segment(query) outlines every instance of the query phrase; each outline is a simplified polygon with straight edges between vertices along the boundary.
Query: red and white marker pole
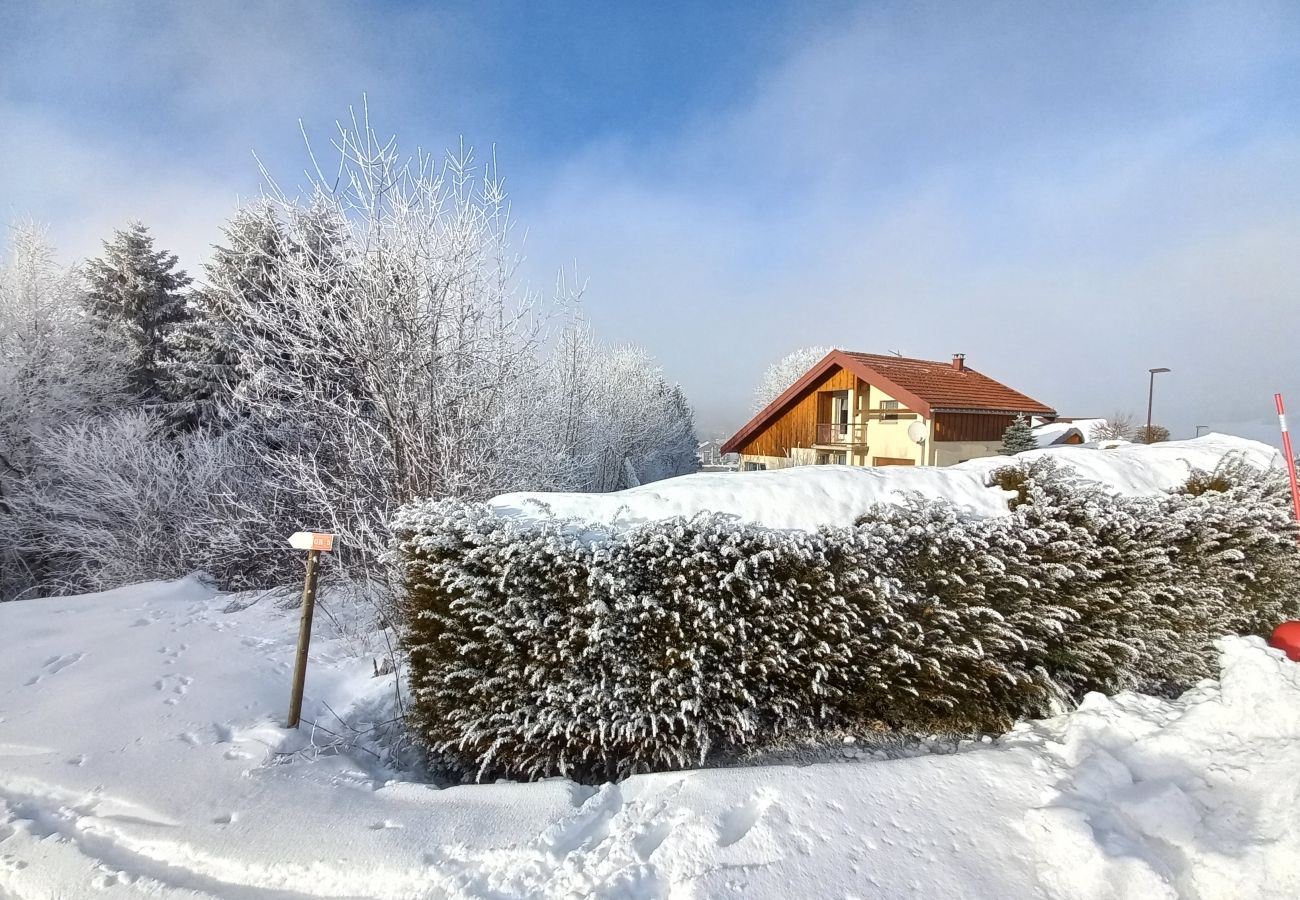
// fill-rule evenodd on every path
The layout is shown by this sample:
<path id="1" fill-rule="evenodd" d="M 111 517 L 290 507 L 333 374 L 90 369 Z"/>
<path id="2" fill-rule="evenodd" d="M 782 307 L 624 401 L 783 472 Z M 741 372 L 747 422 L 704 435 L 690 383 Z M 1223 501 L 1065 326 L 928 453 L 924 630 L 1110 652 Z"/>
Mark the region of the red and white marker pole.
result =
<path id="1" fill-rule="evenodd" d="M 1289 476 L 1293 505 L 1298 523 L 1300 523 L 1300 482 L 1298 482 L 1295 459 L 1287 423 L 1283 398 L 1281 393 L 1275 393 L 1275 400 L 1282 436 L 1284 454 Z"/>

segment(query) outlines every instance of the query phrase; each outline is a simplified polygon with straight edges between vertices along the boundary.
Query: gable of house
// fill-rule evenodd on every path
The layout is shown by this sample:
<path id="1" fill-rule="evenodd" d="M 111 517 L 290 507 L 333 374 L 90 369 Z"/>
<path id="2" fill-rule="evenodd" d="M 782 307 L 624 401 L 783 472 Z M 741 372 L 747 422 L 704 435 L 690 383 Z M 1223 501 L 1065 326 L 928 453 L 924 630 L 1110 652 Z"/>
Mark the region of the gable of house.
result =
<path id="1" fill-rule="evenodd" d="M 959 460 L 969 444 L 969 455 L 987 455 L 981 446 L 999 440 L 1017 414 L 1055 415 L 1053 409 L 965 365 L 962 356 L 949 363 L 833 350 L 723 445 L 723 451 L 770 459 L 793 458 L 803 452 L 805 463 L 818 461 L 814 451 L 837 452 L 834 460 L 865 465 L 915 462 L 944 464 Z M 907 435 L 907 423 L 919 420 L 925 425 L 929 456 Z M 935 444 L 945 444 L 947 457 L 938 459 Z"/>

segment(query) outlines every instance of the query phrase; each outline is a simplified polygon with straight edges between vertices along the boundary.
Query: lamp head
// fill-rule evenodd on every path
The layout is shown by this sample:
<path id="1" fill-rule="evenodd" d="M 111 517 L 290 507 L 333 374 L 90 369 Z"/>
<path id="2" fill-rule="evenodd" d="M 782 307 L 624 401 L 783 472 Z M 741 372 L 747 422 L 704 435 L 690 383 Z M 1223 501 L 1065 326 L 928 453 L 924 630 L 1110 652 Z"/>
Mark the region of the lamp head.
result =
<path id="1" fill-rule="evenodd" d="M 1162 367 L 1157 368 L 1148 369 L 1151 374 L 1167 373 L 1171 372 L 1171 368 Z"/>

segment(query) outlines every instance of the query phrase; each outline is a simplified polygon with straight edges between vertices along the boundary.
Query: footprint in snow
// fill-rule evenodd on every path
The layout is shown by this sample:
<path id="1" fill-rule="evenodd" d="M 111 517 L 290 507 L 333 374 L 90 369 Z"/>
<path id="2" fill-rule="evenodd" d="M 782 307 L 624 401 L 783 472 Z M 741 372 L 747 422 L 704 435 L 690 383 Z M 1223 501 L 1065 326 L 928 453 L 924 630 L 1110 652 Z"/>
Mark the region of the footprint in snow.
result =
<path id="1" fill-rule="evenodd" d="M 164 665 L 174 665 L 179 658 L 189 647 L 187 643 L 182 643 L 176 647 L 165 645 L 159 648 L 158 653 L 166 657 L 163 662 Z"/>
<path id="2" fill-rule="evenodd" d="M 607 784 L 598 789 L 582 803 L 575 815 L 552 826 L 541 835 L 542 842 L 556 855 L 566 855 L 582 847 L 594 846 L 605 840 L 609 832 L 610 820 L 622 809 L 623 801 L 620 788 L 614 784 Z"/>
<path id="3" fill-rule="evenodd" d="M 55 675 L 84 658 L 86 654 L 78 652 L 70 654 L 51 656 L 44 661 L 41 666 L 42 671 L 34 675 L 25 682 L 25 686 L 34 686 L 47 677 Z"/>
<path id="4" fill-rule="evenodd" d="M 718 831 L 718 847 L 723 848 L 728 847 L 744 839 L 765 814 L 776 798 L 770 792 L 759 790 L 744 802 L 723 812 L 719 820 Z"/>
<path id="5" fill-rule="evenodd" d="M 92 886 L 101 889 L 107 889 L 120 884 L 129 886 L 135 882 L 135 877 L 129 872 L 104 868 L 101 872 L 92 882 Z"/>
<path id="6" fill-rule="evenodd" d="M 653 855 L 667 839 L 673 831 L 678 822 L 670 818 L 664 818 L 649 823 L 645 830 L 633 839 L 633 847 L 643 862 L 648 862 Z"/>
<path id="7" fill-rule="evenodd" d="M 166 675 L 154 682 L 154 688 L 159 691 L 169 691 L 172 695 L 163 702 L 167 705 L 177 705 L 188 691 L 189 686 L 193 683 L 193 678 L 188 676 Z"/>

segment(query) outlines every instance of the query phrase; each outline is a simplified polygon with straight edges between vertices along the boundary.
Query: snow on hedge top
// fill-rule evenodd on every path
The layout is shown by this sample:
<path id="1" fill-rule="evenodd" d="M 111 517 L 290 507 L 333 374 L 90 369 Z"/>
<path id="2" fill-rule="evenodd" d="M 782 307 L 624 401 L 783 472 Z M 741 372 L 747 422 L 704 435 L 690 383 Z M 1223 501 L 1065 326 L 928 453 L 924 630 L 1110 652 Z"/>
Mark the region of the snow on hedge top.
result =
<path id="1" fill-rule="evenodd" d="M 742 521 L 773 528 L 812 530 L 822 525 L 847 526 L 877 503 L 897 502 L 910 491 L 931 499 L 946 499 L 974 515 L 994 516 L 1008 513 L 1007 492 L 988 485 L 989 473 L 1013 462 L 1005 456 L 972 460 L 949 467 L 898 467 L 802 466 L 778 470 L 740 473 L 704 473 L 674 478 L 627 490 L 603 494 L 568 492 L 509 493 L 488 502 L 497 514 L 524 522 L 560 518 L 621 527 L 708 511 L 732 514 Z M 1125 496 L 1154 496 L 1182 485 L 1192 469 L 1213 470 L 1225 456 L 1234 455 L 1259 468 L 1280 464 L 1280 452 L 1261 442 L 1213 433 L 1198 439 L 1146 445 L 1125 444 L 1108 450 L 1088 445 L 1066 445 L 1025 452 L 1014 457 L 1015 462 L 1049 456 L 1088 480 L 1096 481 Z"/>

